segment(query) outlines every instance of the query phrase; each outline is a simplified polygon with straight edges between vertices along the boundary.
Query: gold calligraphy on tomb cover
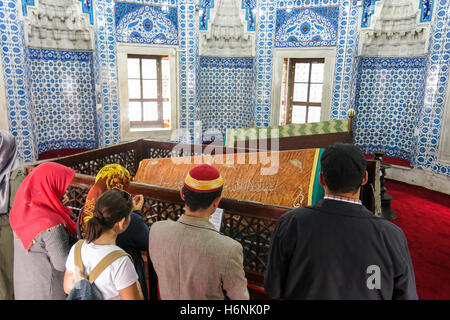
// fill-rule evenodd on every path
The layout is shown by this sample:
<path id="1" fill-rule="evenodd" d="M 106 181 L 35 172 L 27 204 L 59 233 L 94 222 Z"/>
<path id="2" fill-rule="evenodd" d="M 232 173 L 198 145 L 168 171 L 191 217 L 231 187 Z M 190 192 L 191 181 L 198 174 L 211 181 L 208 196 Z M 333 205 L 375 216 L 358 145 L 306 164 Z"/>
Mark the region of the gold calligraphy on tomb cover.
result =
<path id="1" fill-rule="evenodd" d="M 263 152 L 237 153 L 212 156 L 196 156 L 172 158 L 146 159 L 142 160 L 134 180 L 136 182 L 154 185 L 172 189 L 180 189 L 189 170 L 198 165 L 204 163 L 212 165 L 219 170 L 224 180 L 223 197 L 287 207 L 302 207 L 310 204 L 315 180 L 319 149 L 296 150 L 275 152 Z"/>

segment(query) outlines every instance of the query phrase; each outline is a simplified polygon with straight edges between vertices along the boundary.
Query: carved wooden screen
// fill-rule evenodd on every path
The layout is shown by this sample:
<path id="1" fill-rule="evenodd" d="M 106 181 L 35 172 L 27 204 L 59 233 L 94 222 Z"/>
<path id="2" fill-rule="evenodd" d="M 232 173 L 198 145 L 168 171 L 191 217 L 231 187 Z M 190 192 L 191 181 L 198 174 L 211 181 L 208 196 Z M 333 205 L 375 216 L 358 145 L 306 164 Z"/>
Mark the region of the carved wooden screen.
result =
<path id="1" fill-rule="evenodd" d="M 99 158 L 75 164 L 69 166 L 72 168 L 78 173 L 80 173 L 95 176 L 100 170 L 102 168 L 108 164 L 117 163 L 127 168 L 132 176 L 136 175 L 137 170 L 136 161 L 136 153 L 134 149 L 129 150 L 112 154 Z"/>

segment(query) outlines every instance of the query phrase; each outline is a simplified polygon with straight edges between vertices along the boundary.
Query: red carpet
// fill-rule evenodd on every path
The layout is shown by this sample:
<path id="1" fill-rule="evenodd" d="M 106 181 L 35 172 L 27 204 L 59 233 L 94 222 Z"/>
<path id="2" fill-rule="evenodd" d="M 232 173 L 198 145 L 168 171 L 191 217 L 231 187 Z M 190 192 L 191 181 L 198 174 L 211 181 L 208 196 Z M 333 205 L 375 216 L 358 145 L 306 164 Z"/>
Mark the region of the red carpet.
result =
<path id="1" fill-rule="evenodd" d="M 407 238 L 415 272 L 417 290 L 420 299 L 428 300 L 441 299 L 450 299 L 450 196 L 445 194 L 391 180 L 386 180 L 387 193 L 393 197 L 391 207 L 398 217 L 393 222 L 402 229 Z"/>
<path id="2" fill-rule="evenodd" d="M 383 162 L 389 164 L 390 164 L 412 168 L 410 161 L 399 158 L 391 157 L 387 156 L 383 156 Z M 373 160 L 374 159 L 374 155 L 368 155 L 366 153 L 365 157 L 369 160 Z"/>

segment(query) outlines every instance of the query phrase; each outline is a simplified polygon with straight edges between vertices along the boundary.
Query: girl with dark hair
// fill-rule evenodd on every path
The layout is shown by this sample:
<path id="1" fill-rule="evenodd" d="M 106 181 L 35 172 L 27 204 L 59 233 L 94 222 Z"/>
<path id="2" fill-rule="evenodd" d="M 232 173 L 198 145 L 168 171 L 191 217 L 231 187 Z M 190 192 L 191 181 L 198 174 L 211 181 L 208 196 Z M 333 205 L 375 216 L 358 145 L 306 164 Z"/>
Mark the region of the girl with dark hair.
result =
<path id="1" fill-rule="evenodd" d="M 111 189 L 102 194 L 96 201 L 93 216 L 86 224 L 86 229 L 85 240 L 81 248 L 81 259 L 83 263 L 85 273 L 88 275 L 94 268 L 105 256 L 114 251 L 121 250 L 116 244 L 117 236 L 125 231 L 128 227 L 130 223 L 130 215 L 133 208 L 137 206 L 138 197 L 134 200 L 128 192 L 118 189 Z M 99 275 L 95 281 L 95 285 L 102 295 L 104 300 L 142 300 L 143 296 L 138 279 L 138 277 L 132 261 L 128 256 L 122 256 L 114 261 Z M 74 250 L 75 246 L 73 246 L 69 254 L 66 264 L 66 272 L 64 278 L 64 290 L 68 295 L 75 284 L 75 273 Z"/>
<path id="2" fill-rule="evenodd" d="M 148 299 L 148 293 L 146 271 L 144 261 L 142 257 L 142 252 L 148 250 L 149 228 L 141 214 L 142 205 L 134 208 L 130 216 L 131 220 L 128 228 L 116 238 L 116 244 L 131 256 L 137 273 L 139 277 L 139 282 L 145 299 Z M 78 217 L 78 239 L 86 238 L 86 227 L 88 222 L 93 216 L 96 201 L 101 194 L 108 190 L 115 188 L 127 191 L 131 181 L 131 176 L 128 170 L 119 164 L 108 164 L 99 171 L 96 176 L 95 183 L 91 188 L 87 195 L 85 205 Z M 149 265 L 150 281 L 156 277 L 150 261 Z M 156 298 L 157 294 L 153 289 L 152 295 Z M 141 194 L 140 197 L 143 205 L 143 197 Z"/>

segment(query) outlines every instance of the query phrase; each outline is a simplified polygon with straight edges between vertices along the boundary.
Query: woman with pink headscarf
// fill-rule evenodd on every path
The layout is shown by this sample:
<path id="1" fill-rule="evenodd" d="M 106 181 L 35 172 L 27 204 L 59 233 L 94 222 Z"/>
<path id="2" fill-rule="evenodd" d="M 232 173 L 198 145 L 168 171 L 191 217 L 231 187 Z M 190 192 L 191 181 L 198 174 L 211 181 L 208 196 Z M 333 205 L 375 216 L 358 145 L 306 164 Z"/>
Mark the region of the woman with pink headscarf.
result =
<path id="1" fill-rule="evenodd" d="M 66 260 L 76 233 L 76 224 L 71 218 L 71 210 L 65 206 L 65 193 L 75 175 L 75 170 L 50 161 L 36 167 L 25 179 L 18 189 L 10 215 L 10 224 L 15 235 L 14 240 L 14 291 L 15 299 L 25 299 L 52 300 L 67 299 L 63 287 L 63 283 Z"/>

